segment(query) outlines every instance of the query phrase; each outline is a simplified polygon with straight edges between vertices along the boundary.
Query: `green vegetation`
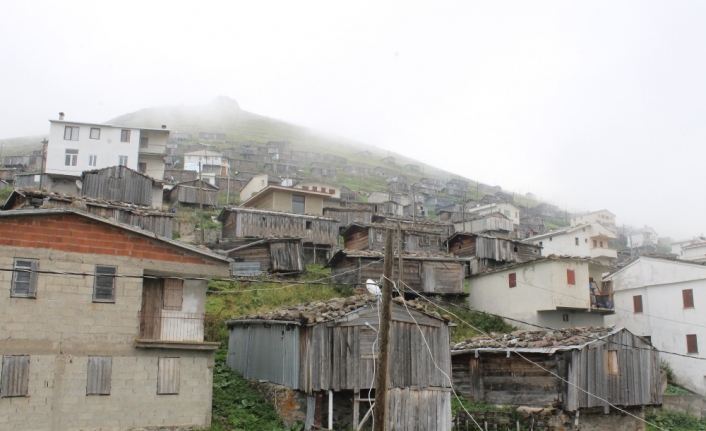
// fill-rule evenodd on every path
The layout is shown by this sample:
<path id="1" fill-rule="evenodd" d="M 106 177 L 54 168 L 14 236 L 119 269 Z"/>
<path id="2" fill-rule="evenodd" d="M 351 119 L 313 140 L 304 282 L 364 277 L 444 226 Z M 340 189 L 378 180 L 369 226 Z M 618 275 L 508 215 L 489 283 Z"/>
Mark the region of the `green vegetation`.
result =
<path id="1" fill-rule="evenodd" d="M 660 367 L 661 371 L 665 373 L 667 377 L 667 380 L 673 382 L 677 383 L 676 375 L 671 367 L 670 363 L 662 359 L 660 362 Z"/>
<path id="2" fill-rule="evenodd" d="M 555 229 L 559 229 L 565 227 L 569 225 L 564 219 L 556 218 L 545 218 L 545 223 L 547 228 L 552 230 Z"/>
<path id="3" fill-rule="evenodd" d="M 667 389 L 664 393 L 664 395 L 690 395 L 693 394 L 689 391 L 680 387 L 672 385 L 668 385 Z"/>
<path id="4" fill-rule="evenodd" d="M 457 326 L 450 328 L 450 334 L 451 342 L 460 342 L 482 334 L 469 326 L 465 322 L 486 333 L 494 332 L 499 333 L 509 333 L 516 329 L 516 328 L 504 321 L 504 319 L 473 311 L 463 308 L 444 304 L 443 307 L 459 317 L 451 316 L 451 321 L 457 324 Z M 437 311 L 443 315 L 447 313 L 442 310 Z"/>
<path id="5" fill-rule="evenodd" d="M 474 402 L 462 397 L 457 398 L 452 395 L 452 414 L 454 415 L 460 411 L 464 411 L 465 410 L 472 414 L 476 420 L 483 421 L 477 417 L 482 417 L 483 413 L 477 414 L 480 412 L 496 412 L 505 413 L 508 420 L 508 424 L 498 424 L 498 428 L 492 428 L 502 431 L 516 431 L 516 421 L 523 421 L 524 415 L 512 407 L 502 407 L 490 405 L 480 402 Z M 531 426 L 527 423 L 520 422 L 520 429 L 529 431 Z"/>
<path id="6" fill-rule="evenodd" d="M 7 188 L 0 190 L 0 203 L 4 203 L 8 198 L 14 189 L 12 188 L 14 187 L 7 187 Z"/>
<path id="7" fill-rule="evenodd" d="M 653 412 L 647 414 L 645 420 L 658 426 L 656 427 L 647 424 L 646 431 L 656 431 L 660 428 L 672 431 L 706 431 L 706 422 L 702 421 L 695 417 L 684 413 L 661 409 L 662 410 L 653 409 Z"/>

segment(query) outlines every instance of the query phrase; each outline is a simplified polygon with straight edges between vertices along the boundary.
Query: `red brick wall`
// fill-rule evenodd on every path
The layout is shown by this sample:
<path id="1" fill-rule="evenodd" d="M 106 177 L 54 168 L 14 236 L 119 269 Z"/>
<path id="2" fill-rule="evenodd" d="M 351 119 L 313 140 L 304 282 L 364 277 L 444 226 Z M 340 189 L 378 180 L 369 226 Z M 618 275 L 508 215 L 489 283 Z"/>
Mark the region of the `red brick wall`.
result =
<path id="1" fill-rule="evenodd" d="M 50 249 L 59 251 L 121 256 L 184 263 L 214 265 L 213 261 L 202 259 L 156 240 L 152 240 L 97 221 L 87 219 L 75 214 L 48 214 L 42 215 L 7 217 L 0 218 L 0 246 L 9 246 Z"/>

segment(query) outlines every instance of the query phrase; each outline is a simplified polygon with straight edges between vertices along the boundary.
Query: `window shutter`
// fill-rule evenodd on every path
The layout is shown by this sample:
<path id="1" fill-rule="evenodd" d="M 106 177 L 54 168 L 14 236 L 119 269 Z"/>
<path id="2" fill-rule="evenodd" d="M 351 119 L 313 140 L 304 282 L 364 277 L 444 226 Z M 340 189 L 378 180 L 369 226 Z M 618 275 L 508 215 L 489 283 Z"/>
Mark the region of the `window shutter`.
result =
<path id="1" fill-rule="evenodd" d="M 516 287 L 516 273 L 510 273 L 509 276 L 509 287 L 511 288 Z"/>
<path id="2" fill-rule="evenodd" d="M 94 288 L 93 301 L 96 302 L 115 302 L 115 276 L 117 272 L 117 268 L 112 266 L 95 266 Z"/>
<path id="3" fill-rule="evenodd" d="M 686 335 L 687 347 L 687 353 L 698 353 L 698 348 L 697 335 L 695 334 L 688 334 Z"/>
<path id="4" fill-rule="evenodd" d="M 570 269 L 567 269 L 567 284 L 571 285 L 575 285 L 575 271 Z"/>
<path id="5" fill-rule="evenodd" d="M 692 289 L 684 289 L 686 290 L 682 290 L 683 298 L 683 307 L 686 308 L 693 308 L 694 306 L 693 291 Z"/>
<path id="6" fill-rule="evenodd" d="M 27 396 L 28 392 L 29 362 L 31 357 L 27 356 L 4 356 L 3 361 L 2 374 L 0 386 L 0 397 L 20 397 Z"/>
<path id="7" fill-rule="evenodd" d="M 163 309 L 168 310 L 181 311 L 183 302 L 183 280 L 177 279 L 165 279 L 164 282 Z"/>
<path id="8" fill-rule="evenodd" d="M 607 350 L 608 358 L 608 363 L 609 375 L 620 375 L 619 366 L 618 350 Z"/>
<path id="9" fill-rule="evenodd" d="M 159 358 L 158 363 L 158 381 L 157 394 L 179 394 L 180 370 L 179 358 Z"/>
<path id="10" fill-rule="evenodd" d="M 30 282 L 29 287 L 28 296 L 34 298 L 36 297 L 37 287 L 38 275 L 37 271 L 39 270 L 39 260 L 32 260 L 31 265 Z"/>
<path id="11" fill-rule="evenodd" d="M 642 313 L 643 311 L 642 295 L 635 295 L 634 297 L 633 295 L 634 311 L 636 313 Z"/>
<path id="12" fill-rule="evenodd" d="M 112 357 L 105 357 L 89 356 L 88 360 L 87 375 L 87 384 L 86 395 L 110 395 L 111 385 L 112 363 Z"/>

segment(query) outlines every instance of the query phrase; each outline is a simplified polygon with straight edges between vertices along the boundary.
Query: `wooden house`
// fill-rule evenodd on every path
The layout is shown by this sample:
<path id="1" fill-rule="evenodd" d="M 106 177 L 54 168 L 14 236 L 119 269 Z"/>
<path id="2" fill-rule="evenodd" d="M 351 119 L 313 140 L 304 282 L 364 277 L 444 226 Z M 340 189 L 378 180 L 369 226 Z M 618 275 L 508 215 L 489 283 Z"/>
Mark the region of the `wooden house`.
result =
<path id="1" fill-rule="evenodd" d="M 372 168 L 368 166 L 360 166 L 348 165 L 343 168 L 343 171 L 345 174 L 359 176 L 367 176 L 371 174 Z"/>
<path id="2" fill-rule="evenodd" d="M 396 175 L 397 174 L 397 170 L 386 168 L 380 167 L 376 167 L 372 170 L 373 175 L 385 177 L 391 177 Z"/>
<path id="3" fill-rule="evenodd" d="M 312 162 L 310 170 L 311 175 L 323 177 L 328 178 L 335 178 L 337 174 L 337 167 L 329 163 L 317 162 Z"/>
<path id="4" fill-rule="evenodd" d="M 381 162 L 386 164 L 393 165 L 395 164 L 395 158 L 390 156 L 381 159 Z"/>
<path id="5" fill-rule="evenodd" d="M 455 230 L 461 232 L 459 231 L 474 233 L 487 233 L 499 236 L 509 236 L 514 232 L 515 228 L 513 221 L 503 214 L 499 212 L 496 212 L 485 215 L 469 214 L 465 221 L 454 222 Z"/>
<path id="6" fill-rule="evenodd" d="M 479 191 L 492 194 L 502 191 L 502 187 L 500 186 L 491 186 L 486 184 L 480 183 L 479 183 L 477 187 Z"/>
<path id="7" fill-rule="evenodd" d="M 188 207 L 198 207 L 202 202 L 205 207 L 215 208 L 218 204 L 218 196 L 219 188 L 205 181 L 196 179 L 198 180 L 182 182 L 175 185 L 173 187 L 164 189 L 164 203 L 170 205 L 176 205 Z"/>
<path id="8" fill-rule="evenodd" d="M 258 172 L 258 162 L 249 160 L 241 159 L 230 158 L 230 168 L 233 170 L 251 172 Z"/>
<path id="9" fill-rule="evenodd" d="M 282 212 L 261 210 L 253 208 L 233 207 L 225 207 L 217 218 L 222 224 L 222 238 L 229 240 L 248 238 L 289 237 L 301 238 L 307 262 L 317 260 L 327 260 L 331 254 L 331 250 L 339 245 L 339 222 L 335 219 L 327 217 Z"/>
<path id="10" fill-rule="evenodd" d="M 323 210 L 323 215 L 337 220 L 339 221 L 339 229 L 342 230 L 352 223 L 360 223 L 367 224 L 371 223 L 372 215 L 373 214 L 372 210 L 354 208 L 332 207 L 325 207 Z"/>
<path id="11" fill-rule="evenodd" d="M 419 217 L 424 218 L 429 215 L 428 211 L 428 207 L 421 201 L 417 200 L 415 204 L 411 203 L 404 206 L 404 215 L 408 217 Z"/>
<path id="12" fill-rule="evenodd" d="M 291 151 L 291 157 L 293 161 L 300 161 L 304 162 L 311 161 L 322 161 L 322 155 L 316 152 L 298 151 Z"/>
<path id="13" fill-rule="evenodd" d="M 446 187 L 452 188 L 465 191 L 468 187 L 469 183 L 466 181 L 458 179 L 451 179 L 446 183 Z"/>
<path id="14" fill-rule="evenodd" d="M 383 250 L 385 245 L 385 236 L 386 226 L 381 224 L 367 224 L 355 222 L 344 228 L 342 234 L 345 248 L 351 250 Z M 408 226 L 402 226 L 403 251 L 410 252 L 439 253 L 443 251 L 443 243 L 446 237 L 442 235 L 437 231 L 424 230 Z"/>
<path id="15" fill-rule="evenodd" d="M 434 196 L 430 196 L 425 199 L 425 204 L 428 206 L 433 207 L 437 209 L 448 206 L 454 204 L 454 200 L 450 198 L 440 197 Z"/>
<path id="16" fill-rule="evenodd" d="M 354 154 L 355 156 L 368 159 L 372 157 L 372 153 L 370 151 L 364 150 L 365 151 L 361 151 Z"/>
<path id="17" fill-rule="evenodd" d="M 284 176 L 295 177 L 300 169 L 298 166 L 290 164 L 271 162 L 269 162 L 264 164 L 264 172 L 275 175 Z"/>
<path id="18" fill-rule="evenodd" d="M 409 170 L 416 172 L 420 172 L 421 170 L 421 169 L 419 165 L 410 164 L 406 164 L 404 167 Z"/>
<path id="19" fill-rule="evenodd" d="M 477 273 L 509 264 L 527 262 L 541 257 L 541 246 L 526 243 L 517 240 L 487 235 L 462 232 L 456 232 L 444 244 L 449 253 L 457 257 L 474 258 L 472 265 L 472 273 Z"/>
<path id="20" fill-rule="evenodd" d="M 340 191 L 340 195 L 341 201 L 356 202 L 361 200 L 360 197 L 360 193 L 350 189 L 344 186 L 345 187 L 341 187 Z"/>
<path id="21" fill-rule="evenodd" d="M 198 177 L 198 172 L 189 170 L 177 169 L 165 169 L 164 178 L 167 181 L 171 183 L 177 183 L 196 180 Z"/>
<path id="22" fill-rule="evenodd" d="M 399 223 L 403 229 L 413 229 L 437 232 L 444 240 L 454 233 L 454 227 L 452 223 L 434 221 L 424 218 L 403 217 L 381 214 L 374 214 L 372 218 L 372 222 L 381 224 L 389 227 L 396 228 Z"/>
<path id="23" fill-rule="evenodd" d="M 125 166 L 113 166 L 97 170 L 83 172 L 82 179 L 81 194 L 86 197 L 131 203 L 138 205 L 149 206 L 153 205 L 153 188 L 156 182 L 148 176 L 131 169 Z M 158 183 L 159 192 L 162 189 L 162 185 Z M 161 198 L 159 207 L 161 207 Z"/>
<path id="24" fill-rule="evenodd" d="M 248 379 L 257 380 L 288 426 L 298 420 L 304 422 L 305 429 L 332 429 L 334 422 L 357 429 L 370 419 L 375 384 L 374 365 L 380 347 L 376 342 L 379 325 L 378 299 L 374 296 L 362 295 L 322 302 L 299 304 L 226 322 L 230 332 L 226 364 Z M 391 362 L 388 394 L 387 430 L 451 430 L 451 387 L 446 375 L 450 375 L 449 326 L 436 312 L 425 309 L 423 304 L 409 300 L 406 308 L 401 298 L 393 301 L 391 329 Z"/>
<path id="25" fill-rule="evenodd" d="M 332 154 L 324 154 L 323 157 L 323 161 L 329 163 L 331 163 L 339 165 L 346 165 L 347 161 L 347 159 L 343 157 Z"/>
<path id="26" fill-rule="evenodd" d="M 421 178 L 420 183 L 428 187 L 428 188 L 432 188 L 438 191 L 441 191 L 445 186 L 446 188 L 446 181 L 440 179 L 434 178 Z"/>
<path id="27" fill-rule="evenodd" d="M 328 192 L 324 192 L 288 187 L 269 185 L 247 197 L 244 193 L 247 185 L 241 191 L 241 207 L 254 208 L 265 210 L 281 211 L 289 213 L 302 214 L 322 215 L 325 201 L 329 200 L 331 196 Z M 257 180 L 256 176 L 253 180 Z"/>
<path id="28" fill-rule="evenodd" d="M 454 386 L 459 393 L 469 399 L 495 405 L 518 405 L 547 408 L 557 407 L 571 413 L 600 407 L 606 415 L 611 410 L 608 403 L 625 408 L 661 405 L 662 401 L 660 382 L 660 353 L 646 340 L 622 328 L 605 328 L 581 327 L 553 330 L 515 331 L 501 342 L 481 336 L 454 345 L 451 352 Z M 580 421 L 583 416 L 574 415 Z"/>
<path id="29" fill-rule="evenodd" d="M 230 264 L 232 276 L 258 276 L 264 273 L 275 273 L 289 275 L 296 275 L 304 273 L 306 269 L 302 242 L 300 238 L 249 238 L 222 242 L 213 245 L 213 249 L 234 261 Z"/>
<path id="30" fill-rule="evenodd" d="M 415 294 L 412 290 L 425 295 L 446 295 L 454 297 L 462 297 L 466 295 L 464 289 L 464 280 L 469 270 L 469 260 L 437 254 L 414 253 L 416 254 L 402 254 L 403 266 L 403 282 L 412 289 L 399 289 L 409 294 Z M 337 251 L 329 261 L 327 267 L 331 267 L 331 274 L 335 283 L 357 283 L 363 285 L 368 279 L 379 280 L 383 271 L 384 261 L 384 253 L 374 250 L 344 250 Z M 398 260 L 400 256 L 396 253 L 393 268 L 393 281 L 398 279 L 399 269 Z"/>
<path id="31" fill-rule="evenodd" d="M 388 180 L 387 190 L 391 192 L 396 192 L 407 193 L 411 191 L 411 187 L 406 176 L 398 175 Z"/>
<path id="32" fill-rule="evenodd" d="M 151 232 L 167 238 L 172 238 L 174 216 L 169 213 L 155 210 L 149 207 L 133 205 L 118 201 L 112 201 L 47 192 L 39 190 L 15 189 L 8 198 L 2 209 L 6 210 L 49 209 L 73 209 L 82 210 L 88 213 Z"/>

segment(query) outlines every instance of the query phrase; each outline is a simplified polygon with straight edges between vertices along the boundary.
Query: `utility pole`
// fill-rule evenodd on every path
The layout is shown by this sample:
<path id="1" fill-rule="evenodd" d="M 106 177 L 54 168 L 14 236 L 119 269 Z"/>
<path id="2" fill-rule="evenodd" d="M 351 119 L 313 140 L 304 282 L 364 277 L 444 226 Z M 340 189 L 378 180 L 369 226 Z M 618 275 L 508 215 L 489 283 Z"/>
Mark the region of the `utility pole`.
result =
<path id="1" fill-rule="evenodd" d="M 391 325 L 392 280 L 394 253 L 394 230 L 387 228 L 384 264 L 382 298 L 381 304 L 377 305 L 380 307 L 380 319 L 378 332 L 380 339 L 380 347 L 377 364 L 377 372 L 375 386 L 375 397 L 373 417 L 373 426 L 376 431 L 384 431 L 387 429 L 386 424 L 389 364 Z"/>
<path id="2" fill-rule="evenodd" d="M 204 224 L 203 201 L 203 194 L 202 165 L 202 161 L 199 157 L 199 204 L 200 208 L 201 228 L 201 243 L 205 243 L 205 228 Z"/>
<path id="3" fill-rule="evenodd" d="M 398 289 L 402 292 L 403 272 L 403 258 L 402 254 L 404 246 L 404 238 L 402 230 L 399 221 L 397 222 L 398 240 Z"/>
<path id="4" fill-rule="evenodd" d="M 463 214 L 463 227 L 462 231 L 466 231 L 466 224 L 465 226 L 466 220 L 466 211 L 467 195 L 467 191 L 464 191 L 464 195 Z"/>

